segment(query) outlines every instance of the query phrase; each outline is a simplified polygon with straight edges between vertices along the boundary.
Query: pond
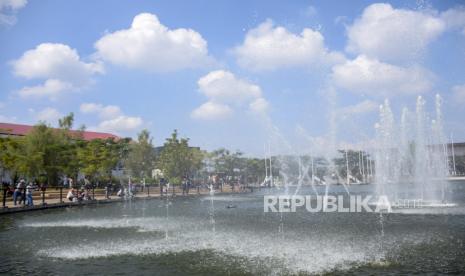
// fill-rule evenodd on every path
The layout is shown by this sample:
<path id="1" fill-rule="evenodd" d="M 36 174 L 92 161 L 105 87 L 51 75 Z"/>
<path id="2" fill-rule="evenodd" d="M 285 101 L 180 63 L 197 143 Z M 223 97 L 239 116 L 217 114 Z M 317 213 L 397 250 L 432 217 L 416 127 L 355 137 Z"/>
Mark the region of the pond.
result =
<path id="1" fill-rule="evenodd" d="M 105 274 L 124 275 L 251 275 L 335 274 L 344 273 L 362 274 L 425 273 L 436 274 L 465 272 L 465 202 L 463 198 L 465 183 L 455 183 L 451 196 L 457 205 L 453 207 L 411 210 L 407 212 L 395 211 L 387 214 L 371 213 L 311 213 L 301 210 L 295 213 L 264 213 L 263 208 L 263 195 L 268 194 L 281 194 L 283 190 L 265 189 L 253 193 L 235 194 L 217 194 L 213 196 L 179 197 L 167 200 L 155 199 L 128 201 L 118 203 L 31 212 L 0 217 L 0 236 L 1 248 L 0 273 L 28 275 L 101 275 Z M 370 185 L 350 186 L 350 194 L 370 194 L 374 188 Z M 331 194 L 345 194 L 344 188 L 334 187 Z M 303 188 L 301 194 L 312 193 L 311 189 Z M 320 193 L 325 187 L 316 187 Z"/>

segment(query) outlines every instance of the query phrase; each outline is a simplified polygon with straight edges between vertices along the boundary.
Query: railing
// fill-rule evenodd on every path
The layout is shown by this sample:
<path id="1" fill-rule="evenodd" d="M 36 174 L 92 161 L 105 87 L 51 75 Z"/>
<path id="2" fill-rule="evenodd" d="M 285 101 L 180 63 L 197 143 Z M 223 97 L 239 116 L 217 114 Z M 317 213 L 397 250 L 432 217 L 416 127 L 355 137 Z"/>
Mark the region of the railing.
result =
<path id="1" fill-rule="evenodd" d="M 26 206 L 26 202 L 29 196 L 27 193 L 27 189 L 34 189 L 31 192 L 30 198 L 33 204 L 34 199 L 37 199 L 37 191 L 42 202 L 42 205 L 46 205 L 46 195 L 47 187 L 19 188 L 13 188 L 8 185 L 2 185 L 1 189 L 2 199 L 2 207 L 5 208 L 9 197 L 11 197 L 11 201 L 13 201 L 15 205 L 18 203 Z M 60 203 L 64 202 L 63 201 L 63 187 L 55 187 L 59 192 Z M 15 200 L 16 198 L 20 198 L 20 201 Z"/>
<path id="2" fill-rule="evenodd" d="M 182 186 L 178 185 L 170 185 L 169 189 L 158 186 L 146 185 L 145 187 L 141 186 L 137 187 L 134 196 L 139 197 L 143 196 L 148 197 L 155 196 L 166 197 L 174 195 L 183 195 L 207 193 L 209 192 L 208 185 L 196 185 L 183 191 Z M 64 204 L 66 199 L 66 194 L 63 190 L 67 191 L 68 187 L 59 186 L 57 187 L 40 187 L 32 192 L 31 196 L 33 202 L 39 199 L 41 203 L 34 206 L 46 206 L 52 204 Z M 19 198 L 16 203 L 21 206 L 27 206 L 27 188 L 13 188 L 7 185 L 2 185 L 0 192 L 2 199 L 2 204 L 3 208 L 7 208 L 7 206 L 14 202 L 14 194 L 15 190 L 20 191 L 16 195 L 17 199 Z M 91 201 L 100 200 L 105 200 L 110 199 L 116 195 L 116 189 L 97 189 L 93 187 L 90 189 L 86 189 L 88 194 L 91 194 Z M 232 187 L 229 185 L 219 185 L 214 187 L 217 192 L 241 192 L 248 191 L 252 192 L 256 189 L 260 189 L 264 187 L 253 185 L 237 185 Z M 80 199 L 79 202 L 87 200 Z"/>

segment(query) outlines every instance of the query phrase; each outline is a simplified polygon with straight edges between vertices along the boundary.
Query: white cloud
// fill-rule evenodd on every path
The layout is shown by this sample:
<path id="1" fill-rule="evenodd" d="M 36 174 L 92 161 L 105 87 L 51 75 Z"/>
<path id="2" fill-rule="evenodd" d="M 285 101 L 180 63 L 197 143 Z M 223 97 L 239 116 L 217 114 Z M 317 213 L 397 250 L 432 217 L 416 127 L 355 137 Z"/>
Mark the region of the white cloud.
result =
<path id="1" fill-rule="evenodd" d="M 307 28 L 303 29 L 300 35 L 289 32 L 286 28 L 280 26 L 274 27 L 272 20 L 267 20 L 256 28 L 249 31 L 246 36 L 243 44 L 234 49 L 238 64 L 242 67 L 254 71 L 269 71 L 281 68 L 326 65 L 341 62 L 344 58 L 341 53 L 331 52 L 324 46 L 324 37 L 320 32 Z"/>
<path id="2" fill-rule="evenodd" d="M 349 20 L 347 16 L 337 16 L 334 20 L 334 24 L 338 25 L 341 24 L 345 26 L 346 26 Z"/>
<path id="3" fill-rule="evenodd" d="M 196 109 L 191 113 L 191 117 L 197 119 L 207 119 L 211 120 L 216 119 L 223 119 L 229 117 L 233 112 L 233 108 L 241 108 L 246 107 L 249 111 L 261 113 L 266 112 L 269 103 L 263 98 L 261 88 L 258 86 L 246 80 L 240 79 L 230 72 L 221 70 L 211 72 L 199 79 L 198 83 L 199 91 L 207 97 L 208 101 Z"/>
<path id="4" fill-rule="evenodd" d="M 130 68 L 135 68 L 142 69 L 153 72 L 164 72 L 196 67 L 203 66 L 211 62 L 211 58 L 208 56 L 207 43 L 199 33 L 191 29 L 187 29 L 181 28 L 172 30 L 160 23 L 156 15 L 148 13 L 142 13 L 134 17 L 131 27 L 111 33 L 105 35 L 94 44 L 99 57 L 114 64 L 126 66 Z"/>
<path id="5" fill-rule="evenodd" d="M 233 112 L 232 108 L 227 105 L 219 103 L 208 101 L 197 108 L 191 113 L 191 117 L 195 119 L 206 120 L 215 120 L 224 119 L 230 117 L 233 113 Z"/>
<path id="6" fill-rule="evenodd" d="M 25 7 L 27 3 L 27 0 L 0 0 L 0 24 L 10 25 L 14 25 L 15 24 L 17 20 L 16 18 L 16 14 L 18 10 Z"/>
<path id="7" fill-rule="evenodd" d="M 26 51 L 21 58 L 13 62 L 14 69 L 14 73 L 19 76 L 29 79 L 45 79 L 52 78 L 64 80 L 71 82 L 78 82 L 87 81 L 90 76 L 96 73 L 103 73 L 103 67 L 97 63 L 84 63 L 80 58 L 76 50 L 71 48 L 67 45 L 55 43 L 44 43 L 39 45 L 34 49 Z"/>
<path id="8" fill-rule="evenodd" d="M 97 127 L 91 129 L 93 129 L 99 131 L 112 133 L 131 132 L 141 127 L 143 123 L 143 120 L 139 117 L 133 117 L 121 115 L 115 118 L 107 120 L 102 121 Z"/>
<path id="9" fill-rule="evenodd" d="M 22 97 L 37 96 L 42 96 L 57 97 L 63 91 L 77 89 L 84 87 L 92 82 L 92 75 L 104 72 L 103 67 L 100 63 L 86 63 L 81 60 L 75 49 L 63 44 L 45 43 L 39 45 L 34 49 L 26 51 L 19 59 L 12 62 L 14 74 L 27 79 L 46 79 L 45 83 L 34 87 L 26 87 L 18 92 Z"/>
<path id="10" fill-rule="evenodd" d="M 449 29 L 457 29 L 462 30 L 462 34 L 465 35 L 465 8 L 464 6 L 456 8 L 450 9 L 442 13 L 441 14 L 441 18 Z"/>
<path id="11" fill-rule="evenodd" d="M 80 105 L 80 112 L 84 114 L 97 114 L 101 122 L 96 126 L 88 128 L 91 130 L 105 132 L 118 133 L 128 133 L 136 130 L 142 126 L 143 122 L 142 118 L 133 116 L 126 116 L 121 110 L 118 106 L 112 105 L 104 105 L 96 103 L 84 103 Z"/>
<path id="12" fill-rule="evenodd" d="M 381 62 L 362 55 L 355 59 L 333 67 L 331 78 L 333 82 L 338 86 L 358 94 L 362 94 L 383 96 L 389 96 L 403 94 L 417 94 L 426 92 L 432 89 L 434 77 L 432 73 L 418 66 L 408 67 L 401 67 Z"/>
<path id="13" fill-rule="evenodd" d="M 109 105 L 105 106 L 101 104 L 91 103 L 82 103 L 80 107 L 80 111 L 85 114 L 94 113 L 98 114 L 98 116 L 102 119 L 108 119 L 115 118 L 121 115 L 122 115 L 121 109 L 117 106 L 113 105 Z"/>
<path id="14" fill-rule="evenodd" d="M 102 109 L 103 105 L 94 103 L 84 103 L 80 105 L 80 111 L 85 114 L 92 113 L 97 113 Z"/>
<path id="15" fill-rule="evenodd" d="M 269 105 L 268 101 L 263 98 L 258 98 L 249 104 L 249 109 L 254 112 L 257 113 L 262 114 L 269 110 Z"/>
<path id="16" fill-rule="evenodd" d="M 239 103 L 260 97 L 262 93 L 260 87 L 249 82 L 248 81 L 236 78 L 231 72 L 221 70 L 213 71 L 198 80 L 199 91 L 209 98 L 219 102 L 230 102 Z"/>
<path id="17" fill-rule="evenodd" d="M 17 10 L 24 7 L 27 3 L 27 0 L 0 0 L 0 10 L 7 9 Z"/>
<path id="18" fill-rule="evenodd" d="M 457 85 L 452 88 L 454 98 L 457 102 L 461 104 L 465 104 L 465 84 L 461 85 Z"/>
<path id="19" fill-rule="evenodd" d="M 344 107 L 339 110 L 340 115 L 347 115 L 362 114 L 369 113 L 375 111 L 379 108 L 379 106 L 376 102 L 369 100 L 366 100 L 354 105 Z"/>
<path id="20" fill-rule="evenodd" d="M 47 79 L 44 84 L 30 87 L 25 87 L 18 91 L 18 94 L 23 98 L 28 98 L 37 97 L 35 98 L 43 97 L 47 97 L 52 100 L 56 100 L 58 96 L 64 93 L 64 92 L 71 91 L 75 89 L 70 83 L 64 82 L 57 79 Z"/>
<path id="21" fill-rule="evenodd" d="M 62 117 L 62 114 L 57 110 L 53 108 L 49 107 L 48 107 L 44 109 L 35 114 L 35 119 L 39 121 L 44 121 L 50 123 L 55 123 L 59 120 L 58 119 Z"/>
<path id="22" fill-rule="evenodd" d="M 421 55 L 430 43 L 438 37 L 446 28 L 444 21 L 437 17 L 435 13 L 429 13 L 421 11 L 417 11 L 401 9 L 395 9 L 389 4 L 377 3 L 369 6 L 364 10 L 362 16 L 356 20 L 352 25 L 347 27 L 348 43 L 346 50 L 357 54 L 364 54 L 370 57 L 386 61 L 398 61 L 415 58 Z"/>

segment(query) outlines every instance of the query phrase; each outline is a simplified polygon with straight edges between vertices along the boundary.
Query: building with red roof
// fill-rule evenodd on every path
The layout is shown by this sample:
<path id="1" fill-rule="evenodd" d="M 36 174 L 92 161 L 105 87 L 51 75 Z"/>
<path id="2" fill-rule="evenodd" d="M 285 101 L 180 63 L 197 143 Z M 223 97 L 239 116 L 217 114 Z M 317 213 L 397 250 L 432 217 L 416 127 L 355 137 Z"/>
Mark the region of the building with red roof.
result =
<path id="1" fill-rule="evenodd" d="M 11 136 L 24 136 L 28 134 L 32 130 L 34 126 L 18 124 L 4 123 L 0 123 L 0 137 Z M 116 140 L 120 139 L 120 137 L 113 134 L 100 132 L 85 131 L 81 133 L 83 134 L 83 139 L 88 141 L 96 139 L 105 139 L 112 138 Z M 79 135 L 81 132 L 74 130 L 70 130 L 71 134 Z"/>

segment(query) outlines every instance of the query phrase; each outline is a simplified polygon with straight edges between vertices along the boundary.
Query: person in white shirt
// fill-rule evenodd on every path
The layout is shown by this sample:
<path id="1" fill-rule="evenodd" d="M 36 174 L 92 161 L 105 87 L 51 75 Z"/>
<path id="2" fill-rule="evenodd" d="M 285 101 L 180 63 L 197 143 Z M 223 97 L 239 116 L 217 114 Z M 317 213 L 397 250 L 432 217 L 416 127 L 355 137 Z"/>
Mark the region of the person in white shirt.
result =
<path id="1" fill-rule="evenodd" d="M 72 202 L 75 196 L 74 193 L 73 189 L 70 189 L 67 194 L 66 198 L 70 201 Z"/>
<path id="2" fill-rule="evenodd" d="M 31 206 L 33 206 L 33 199 L 32 197 L 33 191 L 36 187 L 30 182 L 26 187 L 26 198 L 27 202 L 26 205 Z"/>

